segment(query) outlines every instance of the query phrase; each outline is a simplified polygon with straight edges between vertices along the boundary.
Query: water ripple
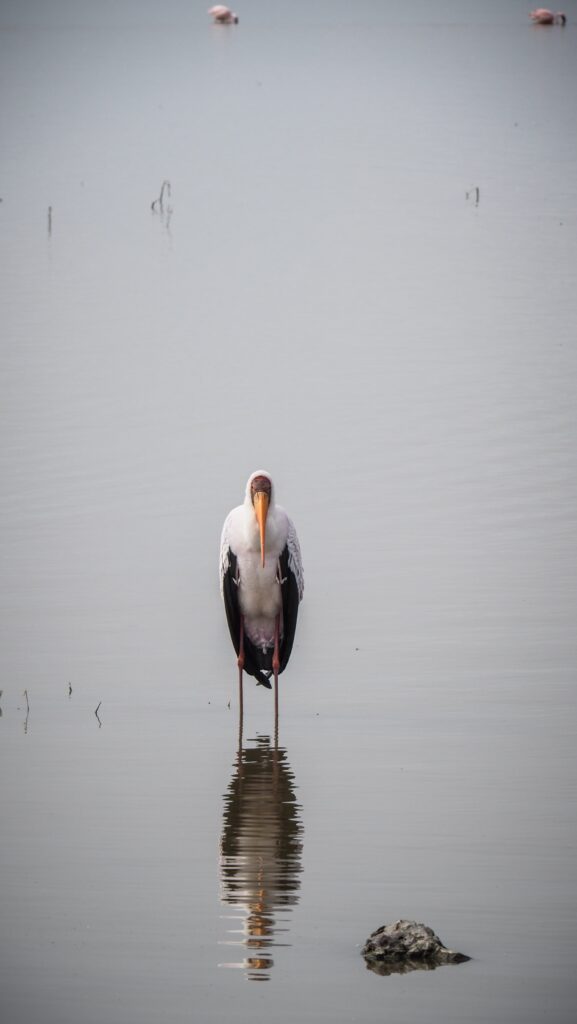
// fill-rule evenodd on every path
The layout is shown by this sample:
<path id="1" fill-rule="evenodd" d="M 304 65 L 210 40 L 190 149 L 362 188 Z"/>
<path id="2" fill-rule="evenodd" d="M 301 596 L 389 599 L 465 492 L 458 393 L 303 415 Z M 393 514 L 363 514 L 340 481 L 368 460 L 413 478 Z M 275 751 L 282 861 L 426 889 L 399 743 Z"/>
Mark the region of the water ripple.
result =
<path id="1" fill-rule="evenodd" d="M 233 774 L 224 798 L 223 824 L 220 848 L 221 901 L 243 912 L 226 919 L 232 922 L 221 945 L 243 947 L 246 954 L 241 961 L 222 963 L 222 967 L 244 969 L 249 980 L 268 980 L 274 961 L 270 950 L 291 944 L 279 941 L 279 934 L 288 933 L 288 914 L 299 899 L 303 830 L 300 805 L 296 802 L 294 778 L 285 749 L 272 745 L 269 736 L 259 736 L 238 751 Z"/>

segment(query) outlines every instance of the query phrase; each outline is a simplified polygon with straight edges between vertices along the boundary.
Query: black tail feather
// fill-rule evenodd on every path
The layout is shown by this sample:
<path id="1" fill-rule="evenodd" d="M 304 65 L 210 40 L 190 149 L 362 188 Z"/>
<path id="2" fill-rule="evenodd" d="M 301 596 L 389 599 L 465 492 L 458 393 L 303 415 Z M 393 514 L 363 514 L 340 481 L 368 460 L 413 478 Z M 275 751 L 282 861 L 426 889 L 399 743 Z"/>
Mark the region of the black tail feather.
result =
<path id="1" fill-rule="evenodd" d="M 272 688 L 269 678 L 272 673 L 272 648 L 263 650 L 255 646 L 245 634 L 244 642 L 245 654 L 245 672 L 257 679 L 257 685 L 260 685 L 268 689 Z"/>

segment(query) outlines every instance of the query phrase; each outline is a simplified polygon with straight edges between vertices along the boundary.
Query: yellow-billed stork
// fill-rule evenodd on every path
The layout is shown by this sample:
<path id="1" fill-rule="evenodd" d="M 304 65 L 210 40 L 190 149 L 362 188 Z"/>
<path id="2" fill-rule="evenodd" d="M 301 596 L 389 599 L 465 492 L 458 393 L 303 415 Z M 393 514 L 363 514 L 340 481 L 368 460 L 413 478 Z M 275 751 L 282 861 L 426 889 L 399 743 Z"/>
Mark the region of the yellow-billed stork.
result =
<path id="1" fill-rule="evenodd" d="M 259 469 L 250 476 L 246 486 L 244 502 L 228 514 L 222 530 L 220 554 L 220 580 L 228 624 L 239 667 L 239 698 L 241 715 L 243 707 L 243 670 L 255 678 L 258 684 L 271 689 L 270 677 L 274 675 L 275 691 L 275 717 L 278 716 L 278 676 L 286 668 L 292 649 L 297 621 L 299 603 L 303 596 L 304 584 L 300 546 L 294 525 L 284 509 L 276 504 L 272 479 L 268 472 Z"/>

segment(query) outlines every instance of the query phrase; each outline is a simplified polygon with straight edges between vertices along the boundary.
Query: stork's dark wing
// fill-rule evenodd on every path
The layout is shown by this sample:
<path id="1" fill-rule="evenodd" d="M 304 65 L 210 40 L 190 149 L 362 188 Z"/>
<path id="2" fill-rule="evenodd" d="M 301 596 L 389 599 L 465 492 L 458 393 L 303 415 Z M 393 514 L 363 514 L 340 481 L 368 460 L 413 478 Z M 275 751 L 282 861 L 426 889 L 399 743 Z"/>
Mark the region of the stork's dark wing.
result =
<path id="1" fill-rule="evenodd" d="M 237 560 L 230 548 L 228 548 L 222 570 L 221 581 L 222 592 L 228 625 L 233 645 L 238 656 L 240 646 L 240 619 L 241 615 L 238 598 L 237 569 Z"/>
<path id="2" fill-rule="evenodd" d="M 303 595 L 304 586 L 301 555 L 297 536 L 293 524 L 289 522 L 289 534 L 287 542 L 280 556 L 281 586 L 283 614 L 283 636 L 280 648 L 280 673 L 284 670 L 289 660 L 293 645 L 297 623 L 299 603 Z"/>

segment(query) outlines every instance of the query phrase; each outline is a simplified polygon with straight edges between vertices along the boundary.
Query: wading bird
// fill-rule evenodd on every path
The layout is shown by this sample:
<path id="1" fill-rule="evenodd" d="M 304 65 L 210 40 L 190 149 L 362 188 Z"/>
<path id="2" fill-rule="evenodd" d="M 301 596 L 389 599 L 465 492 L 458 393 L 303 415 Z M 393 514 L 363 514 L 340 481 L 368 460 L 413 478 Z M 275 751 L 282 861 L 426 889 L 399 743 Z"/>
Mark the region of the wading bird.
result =
<path id="1" fill-rule="evenodd" d="M 547 9 L 540 8 L 530 12 L 530 17 L 534 24 L 547 25 L 551 25 L 556 24 L 565 25 L 566 21 L 566 17 L 564 13 L 560 12 L 554 13 Z"/>
<path id="2" fill-rule="evenodd" d="M 243 708 L 243 671 L 254 677 L 259 685 L 271 689 L 270 677 L 274 675 L 275 691 L 275 719 L 278 715 L 278 676 L 286 668 L 292 649 L 296 627 L 299 603 L 303 596 L 304 584 L 300 547 L 294 525 L 283 508 L 276 504 L 272 479 L 267 472 L 260 470 L 253 473 L 247 482 L 244 503 L 231 511 L 224 522 L 221 539 L 220 560 L 220 580 L 230 634 L 236 652 L 239 671 L 239 699 L 241 716 Z"/>
<path id="3" fill-rule="evenodd" d="M 239 20 L 238 16 L 227 7 L 223 5 L 215 5 L 207 12 L 212 16 L 215 23 L 220 24 L 238 24 Z"/>

